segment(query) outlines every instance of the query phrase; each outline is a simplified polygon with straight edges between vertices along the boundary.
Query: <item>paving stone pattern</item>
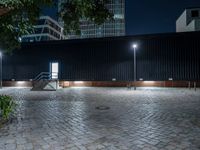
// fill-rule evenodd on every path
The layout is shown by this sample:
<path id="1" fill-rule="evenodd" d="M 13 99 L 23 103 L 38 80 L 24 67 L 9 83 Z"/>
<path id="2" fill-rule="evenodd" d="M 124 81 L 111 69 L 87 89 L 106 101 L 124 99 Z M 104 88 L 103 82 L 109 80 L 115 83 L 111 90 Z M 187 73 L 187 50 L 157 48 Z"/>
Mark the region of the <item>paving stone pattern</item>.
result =
<path id="1" fill-rule="evenodd" d="M 123 88 L 71 88 L 61 89 L 57 91 L 46 91 L 40 92 L 36 91 L 32 91 L 28 88 L 3 88 L 0 92 L 0 94 L 7 94 L 13 96 L 18 105 L 16 117 L 8 125 L 4 126 L 0 129 L 0 150 L 11 150 L 15 149 L 22 150 L 27 150 L 31 149 L 40 150 L 46 149 L 51 150 L 128 150 L 195 150 L 200 149 L 200 88 L 196 91 L 186 89 L 148 88 L 141 88 L 136 91 Z M 95 108 L 99 106 L 106 106 L 111 108 L 106 110 L 99 110 Z"/>

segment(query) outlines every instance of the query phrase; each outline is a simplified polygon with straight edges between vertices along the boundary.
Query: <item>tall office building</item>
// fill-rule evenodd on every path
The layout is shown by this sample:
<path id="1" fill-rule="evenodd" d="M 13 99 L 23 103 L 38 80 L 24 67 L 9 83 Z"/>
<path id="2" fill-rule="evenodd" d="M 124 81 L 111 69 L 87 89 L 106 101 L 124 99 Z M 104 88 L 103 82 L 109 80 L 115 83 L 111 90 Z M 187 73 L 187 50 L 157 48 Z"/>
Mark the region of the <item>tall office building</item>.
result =
<path id="1" fill-rule="evenodd" d="M 125 0 L 110 0 L 109 4 L 107 4 L 107 8 L 114 14 L 114 19 L 109 21 L 107 21 L 101 25 L 96 25 L 93 23 L 83 19 L 80 22 L 81 33 L 80 35 L 72 34 L 66 36 L 70 39 L 83 38 L 93 38 L 104 37 L 121 36 L 125 35 Z M 59 0 L 58 6 L 58 10 L 60 10 L 60 6 L 62 1 L 67 1 L 65 0 Z M 63 24 L 62 20 L 59 20 L 60 24 Z"/>

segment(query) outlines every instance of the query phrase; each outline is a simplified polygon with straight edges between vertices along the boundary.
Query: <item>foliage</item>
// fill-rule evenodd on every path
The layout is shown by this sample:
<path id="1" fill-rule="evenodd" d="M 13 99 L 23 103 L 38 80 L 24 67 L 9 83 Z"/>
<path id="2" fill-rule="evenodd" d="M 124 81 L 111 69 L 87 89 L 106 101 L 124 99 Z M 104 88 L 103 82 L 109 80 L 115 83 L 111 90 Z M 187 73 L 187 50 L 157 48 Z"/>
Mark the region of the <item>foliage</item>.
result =
<path id="1" fill-rule="evenodd" d="M 19 37 L 26 34 L 31 32 L 35 23 L 39 16 L 42 8 L 46 6 L 50 6 L 53 4 L 53 0 L 0 0 L 0 9 L 8 9 L 8 12 L 0 16 L 0 48 L 7 51 L 11 51 L 16 48 L 20 47 L 20 41 Z M 64 0 L 61 6 L 61 10 L 58 14 L 64 21 L 64 28 L 67 34 L 73 31 L 80 34 L 80 21 L 82 17 L 97 24 L 101 24 L 114 16 L 107 10 L 106 5 L 109 0 Z"/>
<path id="2" fill-rule="evenodd" d="M 106 8 L 106 4 L 110 3 L 109 2 L 109 0 L 68 0 L 61 3 L 61 8 L 59 14 L 59 15 L 64 21 L 64 29 L 66 32 L 67 33 L 76 32 L 76 34 L 80 34 L 80 20 L 84 18 L 86 20 L 94 23 L 98 25 L 102 24 L 103 23 L 107 20 L 109 20 L 113 18 L 113 14 Z"/>
<path id="3" fill-rule="evenodd" d="M 5 48 L 8 52 L 20 46 L 20 42 L 19 37 L 20 37 L 25 34 L 29 33 L 29 32 L 33 25 L 36 21 L 39 16 L 41 7 L 49 4 L 50 5 L 52 1 L 50 0 L 0 0 L 0 4 L 1 8 L 5 8 L 9 10 L 7 13 L 0 16 L 0 48 L 4 50 Z"/>
<path id="4" fill-rule="evenodd" d="M 0 113 L 2 116 L 4 120 L 10 119 L 9 118 L 11 114 L 14 110 L 16 106 L 16 104 L 12 99 L 10 96 L 4 95 L 0 95 Z"/>

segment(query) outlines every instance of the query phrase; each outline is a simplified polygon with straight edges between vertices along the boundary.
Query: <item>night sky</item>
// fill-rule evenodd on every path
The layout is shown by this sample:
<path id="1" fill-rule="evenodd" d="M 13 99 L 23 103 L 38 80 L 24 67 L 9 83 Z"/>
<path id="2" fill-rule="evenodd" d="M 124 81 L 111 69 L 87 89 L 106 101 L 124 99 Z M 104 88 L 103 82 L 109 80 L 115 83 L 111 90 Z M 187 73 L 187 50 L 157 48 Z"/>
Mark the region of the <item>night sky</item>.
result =
<path id="1" fill-rule="evenodd" d="M 176 27 L 175 23 L 177 19 L 181 14 L 184 10 L 185 8 L 190 7 L 200 7 L 200 0 L 126 0 L 126 35 L 146 34 L 157 33 L 171 32 L 175 32 L 175 27 Z M 47 14 L 54 17 L 55 19 L 55 15 L 57 10 L 55 8 L 53 9 L 46 9 L 44 10 L 45 14 Z"/>
<path id="2" fill-rule="evenodd" d="M 184 10 L 185 8 L 190 7 L 200 7 L 200 0 L 126 0 L 126 35 L 145 34 L 156 33 L 171 32 L 175 32 L 176 26 L 175 24 L 177 19 L 181 14 Z"/>

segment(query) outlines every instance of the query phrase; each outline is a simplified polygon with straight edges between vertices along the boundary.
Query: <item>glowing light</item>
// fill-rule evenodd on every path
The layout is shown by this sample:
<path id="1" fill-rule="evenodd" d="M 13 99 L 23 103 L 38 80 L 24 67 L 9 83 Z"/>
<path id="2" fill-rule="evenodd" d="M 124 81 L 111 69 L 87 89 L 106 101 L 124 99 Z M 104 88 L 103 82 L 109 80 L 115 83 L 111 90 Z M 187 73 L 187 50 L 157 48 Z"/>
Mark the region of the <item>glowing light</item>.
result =
<path id="1" fill-rule="evenodd" d="M 19 42 L 22 42 L 22 38 L 20 37 L 18 38 Z"/>
<path id="2" fill-rule="evenodd" d="M 137 48 L 137 44 L 133 44 L 132 48 L 133 46 L 133 48 Z"/>
<path id="3" fill-rule="evenodd" d="M 64 87 L 68 87 L 70 85 L 69 81 L 64 81 L 63 84 Z"/>
<path id="4" fill-rule="evenodd" d="M 25 83 L 25 81 L 17 81 L 17 84 L 21 85 Z"/>
<path id="5" fill-rule="evenodd" d="M 119 15 L 115 14 L 114 17 L 114 19 L 123 19 L 124 17 L 125 16 L 121 15 L 117 14 Z"/>
<path id="6" fill-rule="evenodd" d="M 172 81 L 173 81 L 173 78 L 170 78 L 167 80 Z"/>
<path id="7" fill-rule="evenodd" d="M 81 81 L 74 81 L 75 84 L 83 84 L 85 82 Z"/>
<path id="8" fill-rule="evenodd" d="M 141 81 L 143 81 L 143 78 L 138 79 Z"/>
<path id="9" fill-rule="evenodd" d="M 147 84 L 155 83 L 155 81 L 144 81 L 144 83 L 149 83 Z"/>

